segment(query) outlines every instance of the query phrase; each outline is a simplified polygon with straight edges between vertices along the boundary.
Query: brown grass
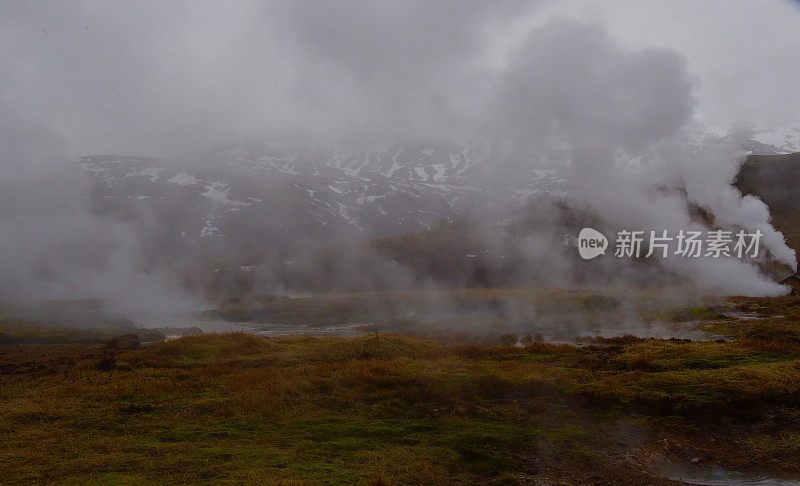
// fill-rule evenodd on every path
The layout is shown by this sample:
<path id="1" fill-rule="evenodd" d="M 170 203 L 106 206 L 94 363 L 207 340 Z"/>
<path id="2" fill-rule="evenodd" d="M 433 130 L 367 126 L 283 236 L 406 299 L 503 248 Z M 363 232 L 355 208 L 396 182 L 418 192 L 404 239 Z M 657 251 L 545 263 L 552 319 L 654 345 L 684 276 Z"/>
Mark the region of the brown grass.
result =
<path id="1" fill-rule="evenodd" d="M 702 429 L 704 434 L 740 427 L 742 438 L 766 421 L 783 420 L 780 431 L 758 428 L 759 437 L 798 432 L 792 418 L 800 415 L 800 346 L 758 339 L 729 343 L 692 343 L 657 340 L 625 339 L 609 344 L 580 347 L 535 341 L 524 347 L 467 345 L 449 346 L 415 337 L 381 334 L 357 338 L 262 338 L 237 333 L 190 337 L 113 353 L 114 368 L 102 372 L 96 364 L 110 356 L 96 346 L 0 346 L 0 482 L 35 483 L 39 482 L 293 484 L 391 482 L 397 484 L 470 484 L 529 479 L 549 480 L 543 471 L 554 471 L 578 484 L 599 482 L 590 472 L 632 483 L 645 482 L 643 470 L 610 458 L 623 456 L 609 436 L 609 422 L 627 430 L 636 426 L 636 437 Z M 729 456 L 768 461 L 768 457 L 792 458 L 793 441 L 776 442 L 778 451 L 751 442 L 728 440 L 725 447 L 737 449 Z M 773 467 L 800 473 L 797 463 L 786 459 Z M 626 450 L 624 454 L 650 454 L 651 450 Z M 631 419 L 629 413 L 643 414 L 645 419 Z"/>

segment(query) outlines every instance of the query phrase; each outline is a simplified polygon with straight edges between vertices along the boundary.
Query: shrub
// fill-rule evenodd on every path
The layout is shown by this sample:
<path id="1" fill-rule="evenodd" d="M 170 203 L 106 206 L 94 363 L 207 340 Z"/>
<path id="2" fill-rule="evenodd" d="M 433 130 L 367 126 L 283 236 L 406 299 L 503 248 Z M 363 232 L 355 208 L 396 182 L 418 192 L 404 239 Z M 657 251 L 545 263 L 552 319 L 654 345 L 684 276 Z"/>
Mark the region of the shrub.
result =
<path id="1" fill-rule="evenodd" d="M 629 360 L 628 367 L 630 370 L 643 371 L 650 371 L 652 368 L 652 362 L 650 357 L 644 353 L 637 354 L 630 362 Z"/>

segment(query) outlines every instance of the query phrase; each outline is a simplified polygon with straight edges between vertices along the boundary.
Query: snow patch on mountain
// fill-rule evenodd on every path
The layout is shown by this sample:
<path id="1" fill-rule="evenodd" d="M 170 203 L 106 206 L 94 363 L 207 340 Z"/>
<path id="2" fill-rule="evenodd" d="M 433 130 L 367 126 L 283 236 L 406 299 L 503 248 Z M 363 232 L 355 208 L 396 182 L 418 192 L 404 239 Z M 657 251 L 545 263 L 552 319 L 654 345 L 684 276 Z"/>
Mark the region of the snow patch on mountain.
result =
<path id="1" fill-rule="evenodd" d="M 166 180 L 166 182 L 179 185 L 185 186 L 189 186 L 194 185 L 202 181 L 193 175 L 191 175 L 182 171 L 177 173 L 174 177 Z"/>
<path id="2" fill-rule="evenodd" d="M 416 232 L 435 227 L 441 222 L 488 215 L 500 222 L 510 209 L 524 205 L 537 195 L 561 197 L 572 194 L 571 171 L 550 158 L 569 157 L 569 149 L 550 157 L 534 155 L 520 156 L 493 152 L 491 145 L 437 140 L 392 141 L 370 147 L 313 146 L 272 140 L 250 140 L 236 141 L 172 160 L 112 155 L 82 157 L 76 162 L 96 182 L 91 196 L 98 209 L 127 217 L 141 210 L 144 219 L 154 217 L 164 238 L 174 238 L 177 245 L 217 248 L 232 244 L 247 248 L 296 245 L 297 238 L 363 238 Z M 754 136 L 752 131 L 735 139 L 755 153 L 769 154 L 792 150 L 800 140 L 800 130 L 762 130 Z"/>
<path id="3" fill-rule="evenodd" d="M 204 221 L 205 225 L 201 228 L 200 235 L 201 238 L 210 237 L 215 235 L 219 233 L 219 229 L 214 223 L 213 219 L 207 219 Z"/>
<path id="4" fill-rule="evenodd" d="M 200 194 L 200 196 L 210 199 L 221 204 L 234 204 L 229 198 L 229 191 L 228 184 L 217 181 L 206 185 L 205 187 L 206 191 Z"/>
<path id="5" fill-rule="evenodd" d="M 156 182 L 159 180 L 159 176 L 160 172 L 167 170 L 166 168 L 152 167 L 147 167 L 142 169 L 133 168 L 124 176 L 125 178 L 132 177 L 145 177 L 149 178 L 150 182 Z"/>
<path id="6" fill-rule="evenodd" d="M 800 126 L 782 126 L 780 127 L 774 127 L 757 131 L 753 136 L 752 139 L 762 144 L 775 148 L 776 153 L 789 153 L 800 152 Z"/>

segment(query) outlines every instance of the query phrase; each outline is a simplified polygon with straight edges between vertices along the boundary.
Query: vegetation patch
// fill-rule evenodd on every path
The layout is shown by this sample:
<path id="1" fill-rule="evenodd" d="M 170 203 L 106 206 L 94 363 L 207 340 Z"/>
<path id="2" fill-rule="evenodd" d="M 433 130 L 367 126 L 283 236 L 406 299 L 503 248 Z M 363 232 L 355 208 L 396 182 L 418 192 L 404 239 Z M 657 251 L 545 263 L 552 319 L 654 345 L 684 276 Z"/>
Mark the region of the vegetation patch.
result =
<path id="1" fill-rule="evenodd" d="M 652 471 L 645 458 L 685 452 L 685 430 L 695 430 L 690 446 L 713 453 L 717 444 L 704 443 L 697 437 L 729 435 L 721 452 L 730 466 L 741 466 L 736 457 L 768 461 L 777 471 L 800 475 L 796 462 L 800 389 L 800 349 L 789 341 L 774 350 L 763 347 L 767 336 L 730 342 L 690 342 L 622 337 L 580 347 L 536 341 L 523 346 L 450 345 L 411 336 L 380 334 L 355 338 L 264 338 L 237 333 L 188 337 L 114 352 L 114 366 L 102 371 L 95 364 L 107 353 L 100 346 L 0 346 L 5 371 L 0 377 L 0 469 L 0 482 L 103 482 L 181 484 L 199 482 L 285 484 L 289 481 L 336 484 L 518 484 L 533 480 L 569 480 L 576 483 L 631 482 L 669 483 Z M 783 419 L 781 429 L 764 428 L 763 424 Z M 664 450 L 663 439 L 674 445 Z"/>

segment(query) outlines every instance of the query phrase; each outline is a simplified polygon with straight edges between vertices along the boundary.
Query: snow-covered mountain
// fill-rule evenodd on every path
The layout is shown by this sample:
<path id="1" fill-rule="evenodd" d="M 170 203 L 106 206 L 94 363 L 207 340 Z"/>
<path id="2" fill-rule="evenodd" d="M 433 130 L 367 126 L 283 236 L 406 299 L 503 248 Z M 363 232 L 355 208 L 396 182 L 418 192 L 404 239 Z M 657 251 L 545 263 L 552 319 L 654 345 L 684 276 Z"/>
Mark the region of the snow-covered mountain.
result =
<path id="1" fill-rule="evenodd" d="M 781 127 L 766 129 L 760 131 L 754 135 L 753 139 L 766 147 L 774 149 L 774 154 L 784 154 L 800 152 L 800 125 L 792 127 Z"/>
<path id="2" fill-rule="evenodd" d="M 728 135 L 739 143 L 748 153 L 756 155 L 779 155 L 800 152 L 800 122 L 796 125 L 764 127 L 755 129 L 751 129 L 741 132 L 733 131 Z"/>
<path id="3" fill-rule="evenodd" d="M 124 218 L 133 218 L 144 215 L 159 228 L 161 243 L 168 239 L 192 245 L 250 247 L 261 242 L 281 246 L 297 245 L 297 239 L 312 238 L 333 241 L 354 237 L 393 235 L 427 230 L 445 221 L 503 212 L 510 206 L 518 206 L 535 193 L 561 193 L 568 188 L 567 176 L 555 170 L 526 169 L 521 173 L 501 173 L 488 166 L 489 154 L 485 148 L 451 142 L 411 141 L 367 149 L 321 148 L 273 141 L 247 140 L 213 147 L 205 151 L 170 160 L 106 155 L 81 157 L 77 162 L 96 182 L 92 198 L 96 211 Z"/>
<path id="4" fill-rule="evenodd" d="M 173 159 L 105 155 L 80 157 L 77 162 L 95 181 L 92 199 L 96 212 L 142 223 L 155 248 L 173 248 L 177 255 L 189 248 L 251 252 L 264 248 L 292 249 L 313 242 L 331 243 L 382 236 L 421 232 L 456 219 L 485 217 L 500 221 L 535 194 L 563 194 L 571 190 L 567 169 L 543 169 L 541 160 L 527 161 L 516 153 L 508 164 L 485 146 L 438 140 L 408 140 L 366 148 L 311 145 L 280 140 L 248 139 L 215 146 L 209 149 Z M 775 130 L 742 136 L 732 135 L 746 149 L 754 153 L 772 154 L 798 150 L 800 131 Z"/>

